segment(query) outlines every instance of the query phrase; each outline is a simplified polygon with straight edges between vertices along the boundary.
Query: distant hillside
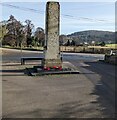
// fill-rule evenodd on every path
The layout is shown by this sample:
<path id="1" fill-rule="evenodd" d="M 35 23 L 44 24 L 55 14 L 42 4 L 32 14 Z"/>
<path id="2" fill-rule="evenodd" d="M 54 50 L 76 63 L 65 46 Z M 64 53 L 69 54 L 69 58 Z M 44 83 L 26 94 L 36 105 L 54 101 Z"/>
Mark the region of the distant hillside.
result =
<path id="1" fill-rule="evenodd" d="M 99 42 L 103 42 L 104 41 L 106 43 L 115 43 L 115 32 L 104 31 L 92 30 L 87 30 L 89 31 L 74 32 L 76 33 L 69 34 L 66 36 L 72 38 L 77 44 L 85 42 L 91 43 L 92 41 Z"/>

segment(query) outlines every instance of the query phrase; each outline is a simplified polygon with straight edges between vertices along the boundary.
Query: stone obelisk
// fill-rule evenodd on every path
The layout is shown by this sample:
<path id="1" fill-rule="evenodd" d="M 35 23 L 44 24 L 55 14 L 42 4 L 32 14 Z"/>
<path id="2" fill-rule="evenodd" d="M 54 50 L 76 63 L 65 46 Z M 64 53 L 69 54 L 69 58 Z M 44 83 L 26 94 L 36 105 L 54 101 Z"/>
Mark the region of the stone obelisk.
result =
<path id="1" fill-rule="evenodd" d="M 61 57 L 60 55 L 59 40 L 59 36 L 60 20 L 60 7 L 59 2 L 50 1 L 52 2 L 47 2 L 46 7 L 46 16 L 45 31 L 45 36 L 46 34 L 45 41 L 44 53 L 45 57 L 44 55 L 44 60 L 42 62 L 42 66 L 45 67 L 49 67 L 49 68 L 57 66 L 55 67 L 61 67 L 62 65 Z"/>

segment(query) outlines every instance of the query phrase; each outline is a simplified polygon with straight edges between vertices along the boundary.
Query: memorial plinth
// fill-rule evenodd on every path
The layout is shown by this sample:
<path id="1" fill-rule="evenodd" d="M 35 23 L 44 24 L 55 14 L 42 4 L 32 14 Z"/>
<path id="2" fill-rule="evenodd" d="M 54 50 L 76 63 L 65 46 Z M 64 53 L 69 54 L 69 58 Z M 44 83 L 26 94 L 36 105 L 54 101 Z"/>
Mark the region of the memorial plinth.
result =
<path id="1" fill-rule="evenodd" d="M 45 31 L 46 29 L 45 34 L 46 35 L 45 40 L 44 55 L 45 55 L 43 60 L 42 62 L 42 66 L 45 67 L 50 67 L 50 68 L 55 66 L 57 67 L 61 67 L 62 65 L 61 57 L 60 55 L 59 40 L 59 36 L 60 20 L 60 7 L 59 2 L 55 2 L 51 1 L 53 2 L 47 2 L 46 7 L 46 19 L 45 28 L 46 26 Z"/>
<path id="2" fill-rule="evenodd" d="M 26 68 L 25 71 L 26 74 L 32 76 L 45 75 L 62 74 L 78 74 L 79 72 L 76 67 L 70 64 L 66 64 L 61 60 L 59 44 L 59 36 L 60 20 L 60 7 L 59 2 L 55 2 L 51 1 L 53 2 L 47 2 L 46 7 L 46 23 L 45 34 L 46 36 L 44 50 L 44 58 L 38 58 L 36 58 L 40 60 L 41 59 L 42 61 L 41 65 L 35 66 L 32 68 Z"/>

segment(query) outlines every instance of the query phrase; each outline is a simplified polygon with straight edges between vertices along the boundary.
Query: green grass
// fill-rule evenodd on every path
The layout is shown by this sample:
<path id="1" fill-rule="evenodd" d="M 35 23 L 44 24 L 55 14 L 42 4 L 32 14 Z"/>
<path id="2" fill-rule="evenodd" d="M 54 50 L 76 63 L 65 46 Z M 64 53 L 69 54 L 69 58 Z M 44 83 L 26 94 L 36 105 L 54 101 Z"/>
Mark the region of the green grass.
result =
<path id="1" fill-rule="evenodd" d="M 37 51 L 43 51 L 43 47 L 34 47 L 28 48 L 30 47 L 25 47 L 24 49 L 23 47 L 22 50 L 26 50 Z M 20 49 L 18 50 L 22 49 L 19 47 L 14 47 L 6 45 L 1 47 L 5 48 L 14 49 Z"/>
<path id="2" fill-rule="evenodd" d="M 117 48 L 117 44 L 106 44 L 107 47 L 113 48 Z"/>

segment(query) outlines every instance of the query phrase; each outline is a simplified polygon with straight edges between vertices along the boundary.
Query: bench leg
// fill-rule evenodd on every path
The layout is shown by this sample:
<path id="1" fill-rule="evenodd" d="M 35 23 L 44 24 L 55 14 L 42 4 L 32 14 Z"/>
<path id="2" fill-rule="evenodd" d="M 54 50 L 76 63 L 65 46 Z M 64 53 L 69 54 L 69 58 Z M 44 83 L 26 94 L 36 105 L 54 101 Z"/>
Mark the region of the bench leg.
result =
<path id="1" fill-rule="evenodd" d="M 21 59 L 21 65 L 24 65 L 25 63 L 23 59 Z"/>

